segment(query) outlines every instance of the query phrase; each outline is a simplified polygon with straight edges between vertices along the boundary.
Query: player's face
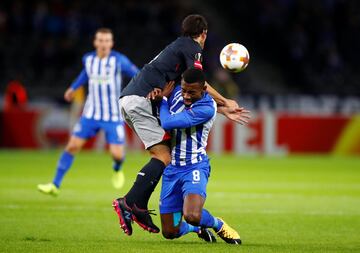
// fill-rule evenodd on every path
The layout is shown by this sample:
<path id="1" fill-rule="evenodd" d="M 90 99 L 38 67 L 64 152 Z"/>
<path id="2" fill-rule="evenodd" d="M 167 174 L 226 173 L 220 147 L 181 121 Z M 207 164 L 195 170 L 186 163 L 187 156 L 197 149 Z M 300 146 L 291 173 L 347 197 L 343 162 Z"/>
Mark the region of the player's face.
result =
<path id="1" fill-rule="evenodd" d="M 102 57 L 109 55 L 111 50 L 113 46 L 113 35 L 110 33 L 103 33 L 99 32 L 95 35 L 94 46 L 98 55 L 100 55 Z"/>
<path id="2" fill-rule="evenodd" d="M 203 95 L 205 90 L 206 90 L 206 86 L 204 86 L 198 83 L 187 83 L 183 81 L 182 80 L 181 87 L 182 95 L 185 106 L 189 106 L 197 101 L 202 98 Z"/>
<path id="3" fill-rule="evenodd" d="M 202 48 L 203 50 L 207 36 L 207 30 L 205 30 L 200 36 L 200 45 Z"/>

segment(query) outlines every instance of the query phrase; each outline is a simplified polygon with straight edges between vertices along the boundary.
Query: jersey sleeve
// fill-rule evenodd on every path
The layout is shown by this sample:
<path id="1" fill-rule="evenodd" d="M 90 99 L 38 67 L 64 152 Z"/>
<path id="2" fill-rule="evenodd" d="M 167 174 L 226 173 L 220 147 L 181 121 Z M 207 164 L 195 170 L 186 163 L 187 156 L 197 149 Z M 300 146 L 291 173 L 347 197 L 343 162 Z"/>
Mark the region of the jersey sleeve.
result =
<path id="1" fill-rule="evenodd" d="M 124 55 L 120 55 L 119 57 L 119 61 L 121 66 L 121 69 L 122 73 L 123 73 L 130 78 L 131 78 L 137 74 L 139 70 L 136 65 L 132 63 L 129 59 L 129 58 Z"/>
<path id="2" fill-rule="evenodd" d="M 164 98 L 160 106 L 160 117 L 161 125 L 165 130 L 178 129 L 187 128 L 201 124 L 202 124 L 208 121 L 213 117 L 215 113 L 215 109 L 212 105 L 208 104 L 203 104 L 186 109 L 179 113 L 174 114 L 170 114 L 168 102 Z"/>
<path id="3" fill-rule="evenodd" d="M 88 76 L 85 69 L 83 69 L 78 76 L 71 85 L 71 88 L 74 90 L 78 89 L 81 86 L 88 82 Z"/>
<path id="4" fill-rule="evenodd" d="M 183 53 L 185 59 L 186 65 L 186 69 L 191 68 L 197 68 L 202 70 L 203 69 L 202 62 L 202 51 L 200 47 L 201 46 L 197 47 L 193 45 L 188 47 L 186 47 L 184 48 Z"/>

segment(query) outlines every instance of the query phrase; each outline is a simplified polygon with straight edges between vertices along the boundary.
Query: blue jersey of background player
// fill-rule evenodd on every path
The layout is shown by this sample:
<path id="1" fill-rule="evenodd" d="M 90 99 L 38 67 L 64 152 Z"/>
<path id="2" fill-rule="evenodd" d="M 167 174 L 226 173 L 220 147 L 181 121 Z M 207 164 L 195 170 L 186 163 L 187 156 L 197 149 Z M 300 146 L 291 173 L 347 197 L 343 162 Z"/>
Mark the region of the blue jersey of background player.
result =
<path id="1" fill-rule="evenodd" d="M 75 126 L 71 137 L 67 145 L 58 162 L 56 173 L 52 183 L 38 185 L 38 189 L 44 193 L 56 195 L 65 174 L 71 166 L 73 162 L 74 155 L 81 150 L 87 139 L 96 135 L 99 130 L 104 130 L 106 139 L 109 144 L 109 149 L 114 161 L 113 168 L 115 172 L 113 178 L 113 184 L 115 188 L 121 188 L 124 183 L 124 176 L 121 170 L 121 165 L 124 159 L 124 143 L 125 137 L 124 128 L 124 124 L 121 117 L 118 101 L 120 94 L 122 78 L 122 73 L 131 78 L 138 72 L 138 68 L 124 55 L 113 50 L 113 35 L 111 30 L 106 28 L 101 28 L 95 33 L 94 46 L 96 50 L 92 52 L 85 54 L 82 60 L 83 64 L 83 69 L 77 78 L 66 91 L 64 96 L 67 101 L 71 101 L 74 95 L 74 91 L 82 85 L 88 84 L 88 93 L 83 112 L 81 117 Z"/>
<path id="2" fill-rule="evenodd" d="M 184 72 L 181 87 L 177 86 L 168 100 L 164 97 L 160 107 L 160 118 L 162 127 L 166 130 L 172 130 L 171 163 L 164 169 L 160 199 L 160 210 L 163 236 L 168 239 L 172 239 L 177 238 L 191 232 L 197 232 L 199 236 L 207 241 L 215 241 L 215 238 L 207 228 L 213 228 L 222 239 L 228 243 L 237 244 L 241 243 L 240 237 L 237 232 L 226 224 L 223 220 L 214 217 L 203 207 L 206 197 L 206 187 L 210 173 L 210 166 L 208 157 L 205 150 L 209 133 L 215 119 L 216 113 L 216 104 L 212 97 L 206 92 L 205 79 L 203 72 L 198 69 L 189 69 Z M 186 221 L 181 221 L 183 216 Z M 168 91 L 164 91 L 164 96 Z"/>

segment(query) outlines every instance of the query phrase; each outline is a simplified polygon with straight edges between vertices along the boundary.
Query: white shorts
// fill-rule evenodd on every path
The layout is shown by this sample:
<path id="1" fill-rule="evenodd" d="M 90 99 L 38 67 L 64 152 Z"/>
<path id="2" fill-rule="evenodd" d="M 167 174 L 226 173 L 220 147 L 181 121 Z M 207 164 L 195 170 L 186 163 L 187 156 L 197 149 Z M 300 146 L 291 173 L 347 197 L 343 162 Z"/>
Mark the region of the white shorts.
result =
<path id="1" fill-rule="evenodd" d="M 136 133 L 143 143 L 146 149 L 165 140 L 169 139 L 164 129 L 160 125 L 158 120 L 153 114 L 151 102 L 150 100 L 144 97 L 135 95 L 128 95 L 130 96 L 125 96 L 120 99 L 120 103 L 121 111 L 123 118 L 129 126 Z"/>

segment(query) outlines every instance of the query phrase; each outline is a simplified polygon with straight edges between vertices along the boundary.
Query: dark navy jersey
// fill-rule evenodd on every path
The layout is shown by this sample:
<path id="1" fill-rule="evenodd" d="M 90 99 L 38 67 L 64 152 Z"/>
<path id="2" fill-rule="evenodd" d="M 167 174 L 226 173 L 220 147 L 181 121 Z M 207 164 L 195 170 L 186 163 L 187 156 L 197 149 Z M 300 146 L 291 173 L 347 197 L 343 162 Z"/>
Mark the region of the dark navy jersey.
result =
<path id="1" fill-rule="evenodd" d="M 153 60 L 144 66 L 141 70 L 127 85 L 122 92 L 121 96 L 136 95 L 141 96 L 145 96 L 155 88 L 163 88 L 168 81 L 180 82 L 182 73 L 188 68 L 193 67 L 202 69 L 202 49 L 199 43 L 195 41 L 190 37 L 179 37 L 158 54 Z"/>

